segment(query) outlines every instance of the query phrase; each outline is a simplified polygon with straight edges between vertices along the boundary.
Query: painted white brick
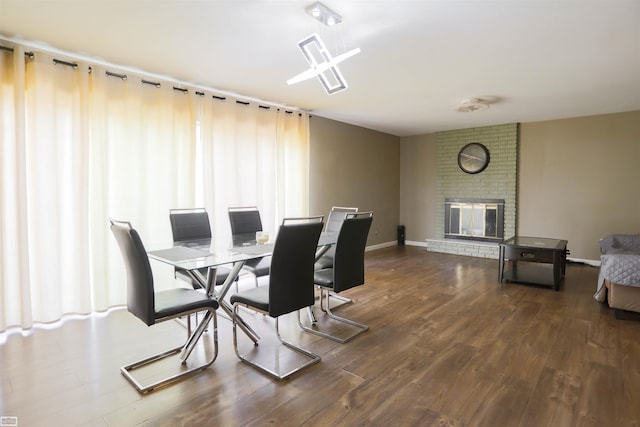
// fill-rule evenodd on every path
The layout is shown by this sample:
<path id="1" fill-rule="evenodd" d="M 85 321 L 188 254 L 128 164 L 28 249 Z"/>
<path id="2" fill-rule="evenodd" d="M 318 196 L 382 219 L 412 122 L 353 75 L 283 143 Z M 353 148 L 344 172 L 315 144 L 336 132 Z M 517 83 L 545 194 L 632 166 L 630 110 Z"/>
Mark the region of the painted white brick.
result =
<path id="1" fill-rule="evenodd" d="M 498 246 L 486 247 L 484 243 L 476 245 L 464 242 L 437 240 L 444 238 L 444 198 L 451 197 L 498 198 L 505 200 L 505 211 L 504 215 L 506 239 L 516 234 L 517 208 L 516 204 L 517 164 L 519 129 L 518 124 L 502 125 L 449 131 L 437 133 L 437 144 L 436 151 L 438 172 L 436 198 L 439 206 L 436 216 L 436 239 L 427 241 L 428 251 L 449 253 L 498 259 Z M 465 174 L 457 166 L 457 156 L 460 149 L 469 142 L 482 142 L 490 151 L 491 161 L 488 168 L 480 174 L 474 175 Z"/>

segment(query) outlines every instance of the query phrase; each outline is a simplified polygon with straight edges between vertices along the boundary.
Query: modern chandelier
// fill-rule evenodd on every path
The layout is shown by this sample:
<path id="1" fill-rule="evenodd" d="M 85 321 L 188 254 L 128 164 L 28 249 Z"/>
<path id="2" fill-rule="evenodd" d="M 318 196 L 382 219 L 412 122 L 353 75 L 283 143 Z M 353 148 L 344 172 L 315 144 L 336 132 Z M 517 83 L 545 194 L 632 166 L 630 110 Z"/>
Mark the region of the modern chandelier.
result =
<path id="1" fill-rule="evenodd" d="M 309 69 L 295 76 L 287 81 L 288 86 L 294 84 L 310 79 L 317 76 L 328 95 L 331 95 L 346 90 L 348 86 L 338 67 L 339 63 L 360 52 L 359 48 L 353 49 L 337 56 L 333 57 L 318 34 L 314 33 L 298 43 L 298 46 L 309 65 Z M 320 22 L 329 27 L 337 24 L 342 21 L 342 17 L 320 2 L 316 2 L 305 9 L 308 14 Z"/>

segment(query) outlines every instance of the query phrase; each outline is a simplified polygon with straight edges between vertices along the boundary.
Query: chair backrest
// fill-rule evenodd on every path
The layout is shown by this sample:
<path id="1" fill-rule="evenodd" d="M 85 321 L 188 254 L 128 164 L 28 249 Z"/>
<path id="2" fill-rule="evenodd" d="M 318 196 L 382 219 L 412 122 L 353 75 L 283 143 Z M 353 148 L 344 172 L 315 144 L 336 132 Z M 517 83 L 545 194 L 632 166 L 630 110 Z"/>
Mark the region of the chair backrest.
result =
<path id="1" fill-rule="evenodd" d="M 149 326 L 155 324 L 155 301 L 153 276 L 148 256 L 139 235 L 129 222 L 110 220 L 111 224 L 110 228 L 114 235 L 119 246 L 125 266 L 127 277 L 127 306 L 129 311 Z"/>
<path id="2" fill-rule="evenodd" d="M 330 232 L 339 232 L 346 215 L 350 213 L 354 213 L 358 211 L 358 207 L 344 207 L 334 206 L 329 213 L 326 223 L 325 227 L 325 231 Z M 332 246 L 324 253 L 323 258 L 326 259 L 333 259 L 335 252 L 335 246 Z"/>
<path id="3" fill-rule="evenodd" d="M 269 280 L 269 315 L 275 317 L 301 309 L 314 304 L 314 270 L 315 254 L 323 225 L 323 216 L 306 218 L 284 219 L 277 234 L 272 255 Z"/>
<path id="4" fill-rule="evenodd" d="M 328 232 L 338 232 L 340 229 L 345 218 L 348 213 L 354 213 L 358 211 L 358 207 L 345 207 L 333 206 L 327 218 L 325 230 Z"/>
<path id="5" fill-rule="evenodd" d="M 231 228 L 232 235 L 237 235 L 254 233 L 258 231 L 263 231 L 260 213 L 256 206 L 250 206 L 248 207 L 229 207 L 228 212 Z"/>
<path id="6" fill-rule="evenodd" d="M 174 242 L 203 239 L 211 239 L 211 231 L 208 212 L 203 208 L 196 208 L 194 209 L 171 209 L 169 214 Z"/>
<path id="7" fill-rule="evenodd" d="M 347 215 L 341 227 L 335 247 L 334 263 L 333 267 L 334 279 L 333 288 L 334 292 L 339 292 L 360 285 L 364 283 L 364 254 L 368 235 L 373 219 L 373 212 L 363 212 L 361 213 L 353 213 Z"/>

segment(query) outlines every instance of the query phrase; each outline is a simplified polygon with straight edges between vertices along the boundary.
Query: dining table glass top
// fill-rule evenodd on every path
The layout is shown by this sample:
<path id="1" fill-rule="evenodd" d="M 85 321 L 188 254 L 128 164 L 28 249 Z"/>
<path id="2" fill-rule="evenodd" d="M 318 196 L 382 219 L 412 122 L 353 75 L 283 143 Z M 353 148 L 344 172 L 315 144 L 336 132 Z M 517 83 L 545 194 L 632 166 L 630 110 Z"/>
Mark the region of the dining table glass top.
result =
<path id="1" fill-rule="evenodd" d="M 255 233 L 243 235 L 235 235 L 231 242 L 224 239 L 204 239 L 169 243 L 162 248 L 148 251 L 149 257 L 170 264 L 185 270 L 192 270 L 229 264 L 267 256 L 273 252 L 275 241 L 275 235 L 267 243 L 257 243 Z M 337 242 L 337 232 L 322 232 L 317 247 L 331 246 Z"/>

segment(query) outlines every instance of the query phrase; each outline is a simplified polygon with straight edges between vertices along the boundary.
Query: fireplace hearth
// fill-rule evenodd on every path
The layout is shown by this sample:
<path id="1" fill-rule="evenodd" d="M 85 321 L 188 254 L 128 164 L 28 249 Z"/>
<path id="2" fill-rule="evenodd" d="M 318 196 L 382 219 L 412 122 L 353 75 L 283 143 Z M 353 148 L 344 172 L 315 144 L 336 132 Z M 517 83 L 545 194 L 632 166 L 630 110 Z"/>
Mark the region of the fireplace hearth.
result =
<path id="1" fill-rule="evenodd" d="M 470 240 L 488 242 L 501 242 L 504 237 L 504 199 L 465 198 L 445 198 L 445 214 L 444 235 L 445 239 L 449 239 Z"/>

